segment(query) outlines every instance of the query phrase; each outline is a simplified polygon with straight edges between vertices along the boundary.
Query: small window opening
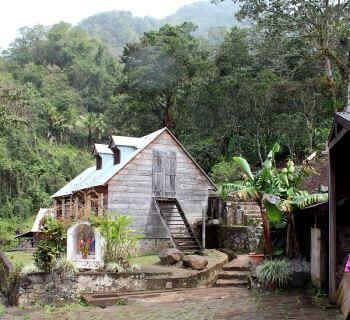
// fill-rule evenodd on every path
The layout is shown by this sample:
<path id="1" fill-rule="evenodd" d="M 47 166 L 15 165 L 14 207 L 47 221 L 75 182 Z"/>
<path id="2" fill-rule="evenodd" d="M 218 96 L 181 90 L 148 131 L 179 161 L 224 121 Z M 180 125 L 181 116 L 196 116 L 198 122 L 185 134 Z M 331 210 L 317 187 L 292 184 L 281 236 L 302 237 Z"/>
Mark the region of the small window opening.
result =
<path id="1" fill-rule="evenodd" d="M 113 147 L 112 149 L 114 156 L 114 163 L 115 165 L 120 163 L 120 151 L 117 147 Z"/>
<path id="2" fill-rule="evenodd" d="M 102 157 L 100 155 L 96 155 L 96 169 L 98 170 L 102 169 Z"/>

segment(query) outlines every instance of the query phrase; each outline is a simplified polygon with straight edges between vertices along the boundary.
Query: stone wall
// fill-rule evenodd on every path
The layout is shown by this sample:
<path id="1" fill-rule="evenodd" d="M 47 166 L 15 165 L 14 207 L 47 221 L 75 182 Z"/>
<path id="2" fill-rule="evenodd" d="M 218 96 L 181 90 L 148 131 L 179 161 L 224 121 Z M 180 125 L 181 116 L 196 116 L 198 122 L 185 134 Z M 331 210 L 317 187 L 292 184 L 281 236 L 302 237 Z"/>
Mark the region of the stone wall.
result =
<path id="1" fill-rule="evenodd" d="M 256 250 L 262 237 L 262 227 L 258 226 L 243 226 L 239 225 L 233 226 L 224 226 L 218 226 L 218 238 L 219 248 L 228 249 L 237 252 L 251 252 Z"/>
<path id="2" fill-rule="evenodd" d="M 127 291 L 161 290 L 179 288 L 187 288 L 206 287 L 210 286 L 215 282 L 222 267 L 228 261 L 227 254 L 220 253 L 217 259 L 213 262 L 209 262 L 208 266 L 204 270 L 192 273 L 186 276 L 182 274 L 174 275 L 170 272 L 144 273 L 146 272 L 134 273 L 91 272 L 81 273 L 62 278 L 54 274 L 44 273 L 31 273 L 21 278 L 18 291 L 18 304 L 28 304 L 40 302 L 45 303 L 52 303 L 62 300 L 75 301 L 80 299 L 81 294 L 92 293 L 107 293 Z"/>
<path id="3" fill-rule="evenodd" d="M 231 225 L 257 225 L 261 224 L 261 214 L 259 205 L 255 202 L 249 201 L 239 201 L 231 197 L 230 196 L 226 202 L 226 211 L 227 209 L 226 217 L 226 221 L 222 221 L 222 224 L 233 226 Z"/>
<path id="4" fill-rule="evenodd" d="M 142 255 L 147 254 L 152 254 L 160 252 L 161 250 L 165 248 L 172 247 L 172 246 L 169 239 L 160 239 L 144 238 L 139 241 L 139 246 L 137 252 Z"/>

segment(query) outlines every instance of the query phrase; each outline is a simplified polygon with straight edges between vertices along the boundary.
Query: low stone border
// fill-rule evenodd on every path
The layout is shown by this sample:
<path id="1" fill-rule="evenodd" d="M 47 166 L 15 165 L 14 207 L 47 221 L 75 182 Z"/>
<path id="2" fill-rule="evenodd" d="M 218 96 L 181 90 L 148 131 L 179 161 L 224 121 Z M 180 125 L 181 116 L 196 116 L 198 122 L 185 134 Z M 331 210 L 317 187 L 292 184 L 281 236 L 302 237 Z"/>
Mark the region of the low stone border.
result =
<path id="1" fill-rule="evenodd" d="M 80 273 L 65 279 L 60 278 L 56 278 L 54 274 L 38 272 L 28 274 L 22 277 L 19 287 L 18 294 L 18 304 L 27 304 L 36 303 L 40 301 L 44 303 L 50 303 L 62 300 L 74 301 L 79 300 L 82 294 L 127 292 L 170 289 L 181 288 L 200 288 L 213 286 L 224 264 L 228 263 L 228 258 L 226 254 L 217 251 L 218 255 L 215 261 L 211 261 L 205 269 L 197 272 L 193 271 L 187 276 L 172 275 L 170 272 L 132 273 L 90 272 Z"/>

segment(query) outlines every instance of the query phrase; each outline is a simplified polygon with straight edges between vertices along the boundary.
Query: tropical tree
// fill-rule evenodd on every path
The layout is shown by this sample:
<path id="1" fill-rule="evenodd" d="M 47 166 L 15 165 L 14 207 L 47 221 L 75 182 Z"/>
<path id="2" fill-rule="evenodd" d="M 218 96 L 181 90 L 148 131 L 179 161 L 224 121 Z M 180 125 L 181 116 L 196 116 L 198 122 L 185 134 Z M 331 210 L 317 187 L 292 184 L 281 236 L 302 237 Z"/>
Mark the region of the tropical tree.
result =
<path id="1" fill-rule="evenodd" d="M 302 191 L 298 189 L 299 182 L 302 176 L 302 168 L 296 168 L 293 161 L 289 160 L 285 168 L 279 169 L 276 168 L 275 154 L 281 150 L 279 144 L 275 144 L 263 163 L 261 170 L 254 174 L 251 170 L 250 166 L 244 158 L 240 157 L 234 157 L 234 161 L 237 163 L 244 173 L 245 179 L 243 183 L 232 183 L 224 184 L 222 188 L 225 193 L 231 192 L 240 198 L 256 200 L 260 206 L 262 215 L 264 234 L 265 247 L 268 254 L 272 256 L 273 252 L 270 235 L 270 224 L 279 227 L 284 227 L 283 220 L 287 220 L 287 235 L 286 256 L 293 255 L 293 247 L 296 248 L 297 244 L 294 233 L 294 225 L 292 213 L 294 210 L 303 208 L 319 202 L 327 201 L 329 194 L 310 194 L 306 191 Z"/>

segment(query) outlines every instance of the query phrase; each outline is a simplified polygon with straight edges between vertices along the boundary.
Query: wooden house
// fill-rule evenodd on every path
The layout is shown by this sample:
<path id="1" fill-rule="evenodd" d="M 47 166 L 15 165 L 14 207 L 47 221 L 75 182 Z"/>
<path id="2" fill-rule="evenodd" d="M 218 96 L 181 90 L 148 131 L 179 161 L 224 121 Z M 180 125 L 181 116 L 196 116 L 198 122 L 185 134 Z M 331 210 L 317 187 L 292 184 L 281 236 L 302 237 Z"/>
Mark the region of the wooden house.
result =
<path id="1" fill-rule="evenodd" d="M 43 217 L 47 216 L 48 215 L 53 215 L 53 211 L 51 209 L 45 208 L 40 208 L 39 212 L 37 214 L 36 218 L 30 231 L 17 235 L 15 238 L 19 240 L 19 247 L 25 249 L 36 248 L 40 240 L 42 240 L 42 233 L 40 229 L 40 223 Z"/>
<path id="2" fill-rule="evenodd" d="M 164 128 L 140 138 L 117 136 L 111 136 L 109 145 L 95 144 L 93 150 L 93 155 L 96 160 L 96 165 L 85 170 L 53 195 L 57 217 L 67 217 L 72 214 L 77 214 L 80 208 L 86 208 L 95 214 L 102 214 L 106 211 L 116 214 L 130 215 L 134 219 L 133 227 L 143 234 L 141 242 L 141 252 L 148 252 L 155 251 L 170 244 L 184 251 L 200 251 L 200 244 L 195 235 L 193 228 L 193 224 L 202 218 L 202 212 L 207 210 L 210 191 L 216 188 L 211 180 L 175 137 L 167 128 Z M 78 237 L 77 233 L 72 232 L 74 237 Z"/>
<path id="3" fill-rule="evenodd" d="M 344 272 L 346 262 L 350 253 L 350 172 L 349 168 L 350 158 L 350 113 L 346 112 L 339 112 L 334 115 L 333 124 L 328 146 L 329 146 L 329 290 L 331 301 L 335 302 L 338 288 L 342 278 L 346 275 Z M 348 308 L 350 305 L 350 291 L 347 291 Z M 347 277 L 348 285 L 350 285 L 350 277 Z"/>

